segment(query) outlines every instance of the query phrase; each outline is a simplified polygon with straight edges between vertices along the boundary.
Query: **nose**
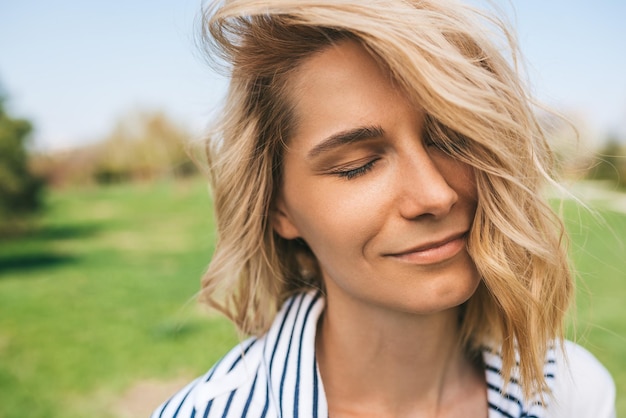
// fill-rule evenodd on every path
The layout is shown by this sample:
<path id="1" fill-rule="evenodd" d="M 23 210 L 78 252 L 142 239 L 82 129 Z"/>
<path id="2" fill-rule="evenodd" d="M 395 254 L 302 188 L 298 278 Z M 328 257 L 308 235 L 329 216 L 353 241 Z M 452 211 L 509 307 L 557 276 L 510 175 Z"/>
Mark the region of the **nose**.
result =
<path id="1" fill-rule="evenodd" d="M 452 180 L 450 176 L 455 174 L 446 169 L 444 157 L 433 158 L 426 150 L 422 149 L 410 157 L 406 158 L 400 169 L 398 174 L 400 186 L 398 190 L 399 207 L 401 216 L 406 219 L 414 219 L 422 217 L 429 217 L 440 218 L 449 213 L 459 198 L 455 189 L 451 186 Z"/>

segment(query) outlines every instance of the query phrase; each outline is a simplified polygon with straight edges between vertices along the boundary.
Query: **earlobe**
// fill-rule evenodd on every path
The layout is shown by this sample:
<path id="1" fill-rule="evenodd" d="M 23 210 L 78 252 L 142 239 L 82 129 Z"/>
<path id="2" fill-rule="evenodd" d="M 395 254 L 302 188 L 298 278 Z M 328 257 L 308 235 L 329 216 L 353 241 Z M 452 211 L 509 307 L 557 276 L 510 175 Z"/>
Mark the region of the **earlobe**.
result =
<path id="1" fill-rule="evenodd" d="M 299 238 L 300 234 L 297 228 L 293 223 L 288 215 L 280 201 L 278 203 L 271 211 L 271 220 L 272 226 L 275 232 L 280 236 L 285 239 L 292 239 Z"/>

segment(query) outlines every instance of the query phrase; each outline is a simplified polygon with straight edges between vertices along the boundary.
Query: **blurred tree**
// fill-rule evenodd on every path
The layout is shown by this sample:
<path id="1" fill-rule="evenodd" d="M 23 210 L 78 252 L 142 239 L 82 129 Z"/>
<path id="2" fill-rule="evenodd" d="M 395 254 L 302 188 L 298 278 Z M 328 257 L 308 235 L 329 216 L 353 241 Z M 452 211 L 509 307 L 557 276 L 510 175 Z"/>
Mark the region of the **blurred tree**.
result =
<path id="1" fill-rule="evenodd" d="M 587 121 L 585 115 L 572 111 L 554 112 L 538 110 L 537 115 L 539 123 L 552 149 L 557 165 L 558 175 L 560 179 L 577 180 L 587 175 L 593 160 L 595 145 L 597 138 Z"/>
<path id="2" fill-rule="evenodd" d="M 589 178 L 599 180 L 609 180 L 617 184 L 619 187 L 626 188 L 626 146 L 615 136 L 610 136 L 604 147 L 597 152 L 595 158 L 595 163 L 589 173 Z"/>
<path id="3" fill-rule="evenodd" d="M 108 183 L 129 180 L 146 180 L 165 176 L 182 177 L 195 173 L 195 167 L 185 150 L 185 145 L 189 140 L 189 134 L 170 119 L 162 112 L 138 112 L 129 114 L 120 119 L 112 131 L 99 147 L 98 158 L 94 172 L 94 177 L 98 183 Z"/>
<path id="4" fill-rule="evenodd" d="M 40 198 L 43 182 L 30 171 L 28 165 L 28 155 L 26 149 L 26 143 L 33 126 L 27 120 L 13 118 L 6 113 L 5 106 L 5 98 L 0 92 L 0 231 L 10 226 L 12 222 L 37 209 L 41 206 Z"/>

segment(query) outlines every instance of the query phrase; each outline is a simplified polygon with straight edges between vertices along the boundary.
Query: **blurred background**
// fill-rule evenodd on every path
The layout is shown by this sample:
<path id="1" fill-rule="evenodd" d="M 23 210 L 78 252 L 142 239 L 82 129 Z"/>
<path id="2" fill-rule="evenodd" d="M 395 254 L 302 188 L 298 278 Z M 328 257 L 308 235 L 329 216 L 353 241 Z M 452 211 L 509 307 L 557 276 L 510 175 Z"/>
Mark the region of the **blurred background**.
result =
<path id="1" fill-rule="evenodd" d="M 211 256 L 214 238 L 211 205 L 206 183 L 185 151 L 185 145 L 198 140 L 224 96 L 227 80 L 211 71 L 197 46 L 199 0 L 147 0 L 96 2 L 61 0 L 53 2 L 0 0 L 0 417 L 143 417 L 191 378 L 206 371 L 239 338 L 227 321 L 195 304 L 199 280 Z M 626 322 L 622 306 L 626 296 L 626 25 L 626 3 L 617 0 L 581 1 L 497 0 L 486 6 L 502 10 L 517 31 L 527 76 L 534 95 L 574 123 L 578 132 L 556 118 L 539 113 L 559 158 L 564 184 L 579 200 L 549 190 L 555 208 L 562 212 L 571 237 L 570 249 L 578 277 L 577 304 L 571 315 L 568 335 L 593 352 L 611 370 L 618 387 L 618 416 L 626 413 Z"/>

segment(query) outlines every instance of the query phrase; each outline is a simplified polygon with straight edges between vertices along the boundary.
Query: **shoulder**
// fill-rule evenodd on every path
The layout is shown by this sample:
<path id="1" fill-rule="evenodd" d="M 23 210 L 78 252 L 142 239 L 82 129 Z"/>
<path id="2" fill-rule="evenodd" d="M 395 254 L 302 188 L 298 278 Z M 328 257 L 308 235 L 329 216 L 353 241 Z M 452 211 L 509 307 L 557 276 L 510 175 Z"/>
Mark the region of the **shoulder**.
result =
<path id="1" fill-rule="evenodd" d="M 258 396 L 254 396 L 257 375 L 261 361 L 262 344 L 255 338 L 251 338 L 236 346 L 228 353 L 204 375 L 193 381 L 174 395 L 153 412 L 152 418 L 182 417 L 203 416 L 212 417 L 216 412 L 220 416 L 225 416 L 230 410 L 231 416 L 243 416 L 242 412 L 252 404 L 258 402 Z"/>
<path id="2" fill-rule="evenodd" d="M 324 300 L 319 290 L 293 295 L 284 304 L 267 333 L 259 338 L 251 338 L 241 343 L 224 356 L 210 371 L 184 388 L 159 407 L 153 414 L 151 418 L 178 418 L 198 416 L 207 417 L 244 417 L 253 411 L 260 411 L 263 417 L 281 415 L 280 411 L 306 410 L 315 409 L 324 413 L 325 404 L 319 387 L 321 383 L 317 372 L 314 353 L 316 325 L 324 306 Z M 311 398 L 299 395 L 309 390 L 313 393 Z M 309 401 L 317 400 L 316 404 L 308 405 Z"/>
<path id="3" fill-rule="evenodd" d="M 548 409 L 550 417 L 558 418 L 575 416 L 582 418 L 610 418 L 615 417 L 615 386 L 612 378 L 607 370 L 592 354 L 582 347 L 570 341 L 564 341 L 563 350 L 556 350 L 556 375 L 554 379 L 553 395 Z"/>

